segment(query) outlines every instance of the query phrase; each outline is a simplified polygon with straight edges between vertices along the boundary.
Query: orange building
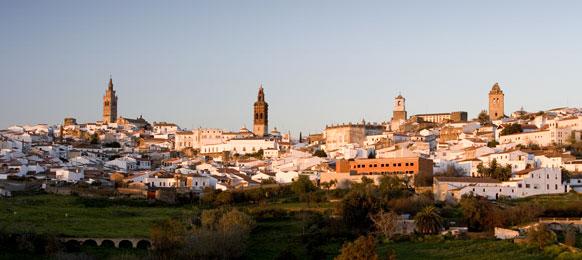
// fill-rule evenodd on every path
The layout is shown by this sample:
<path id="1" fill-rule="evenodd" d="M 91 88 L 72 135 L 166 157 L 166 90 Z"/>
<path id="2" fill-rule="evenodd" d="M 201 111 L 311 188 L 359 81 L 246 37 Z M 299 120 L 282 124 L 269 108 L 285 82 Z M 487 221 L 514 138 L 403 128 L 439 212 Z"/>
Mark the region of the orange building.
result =
<path id="1" fill-rule="evenodd" d="M 336 161 L 336 172 L 327 172 L 321 173 L 320 182 L 327 182 L 334 181 L 338 184 L 336 186 L 342 185 L 343 181 L 359 182 L 364 176 L 373 180 L 378 183 L 379 178 L 385 175 L 413 176 L 421 172 L 433 174 L 433 162 L 432 160 L 419 157 L 401 157 L 399 158 L 360 159 L 354 160 L 340 160 Z"/>
<path id="2" fill-rule="evenodd" d="M 418 174 L 420 171 L 433 174 L 433 162 L 432 160 L 419 157 L 402 157 L 400 158 L 391 158 L 369 159 L 360 159 L 352 161 L 340 160 L 336 163 L 336 172 L 348 172 L 352 174 L 366 175 L 389 174 Z"/>

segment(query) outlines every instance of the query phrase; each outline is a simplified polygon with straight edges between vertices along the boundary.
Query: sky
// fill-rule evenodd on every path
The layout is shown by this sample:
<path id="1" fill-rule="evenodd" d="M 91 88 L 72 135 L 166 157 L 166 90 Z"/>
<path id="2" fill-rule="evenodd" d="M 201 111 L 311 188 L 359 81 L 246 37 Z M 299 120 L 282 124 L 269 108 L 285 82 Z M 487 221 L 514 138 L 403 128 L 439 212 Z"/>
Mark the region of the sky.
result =
<path id="1" fill-rule="evenodd" d="M 324 1 L 239 1 L 77 1 L 24 1 L 0 1 L 0 128 L 16 124 L 61 123 L 64 117 L 74 117 L 79 122 L 94 122 L 102 117 L 102 99 L 111 73 L 118 96 L 118 115 L 135 118 L 141 115 L 149 121 L 165 121 L 177 123 L 181 128 L 210 127 L 237 130 L 243 125 L 252 128 L 252 107 L 259 85 L 263 85 L 269 107 L 269 127 L 295 134 L 320 132 L 327 124 L 362 121 L 380 122 L 390 120 L 394 97 L 401 93 L 406 99 L 408 114 L 467 111 L 472 119 L 481 110 L 487 108 L 487 93 L 496 81 L 505 93 L 506 115 L 523 106 L 528 112 L 564 106 L 580 107 L 582 102 L 582 1 Z"/>

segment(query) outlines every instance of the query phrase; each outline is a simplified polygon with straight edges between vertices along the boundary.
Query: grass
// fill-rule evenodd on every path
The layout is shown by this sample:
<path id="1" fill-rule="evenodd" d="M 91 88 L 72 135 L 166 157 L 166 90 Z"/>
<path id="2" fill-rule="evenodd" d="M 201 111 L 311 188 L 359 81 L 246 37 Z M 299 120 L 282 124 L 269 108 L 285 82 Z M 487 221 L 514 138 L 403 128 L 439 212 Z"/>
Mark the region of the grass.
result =
<path id="1" fill-rule="evenodd" d="M 383 256 L 390 250 L 395 250 L 398 259 L 463 259 L 467 260 L 474 259 L 510 259 L 514 260 L 525 259 L 552 259 L 542 254 L 539 250 L 517 245 L 510 241 L 502 240 L 446 240 L 444 241 L 402 242 L 380 245 L 378 249 L 380 255 Z"/>
<path id="2" fill-rule="evenodd" d="M 154 206 L 139 202 L 123 202 L 102 200 L 88 203 L 75 196 L 37 195 L 35 196 L 24 196 L 7 199 L 0 199 L 0 228 L 21 232 L 28 231 L 74 237 L 148 237 L 151 225 L 156 221 L 174 217 L 188 218 L 200 209 L 195 206 Z M 414 242 L 406 241 L 378 245 L 378 251 L 382 259 L 390 249 L 395 251 L 398 259 L 549 259 L 539 251 L 505 241 L 481 239 L 471 240 L 451 240 Z M 302 237 L 305 223 L 296 217 L 285 218 L 258 222 L 250 237 L 244 259 L 274 259 L 286 252 L 291 253 L 298 259 L 311 259 Z M 272 203 L 261 207 L 278 208 L 290 211 L 306 210 L 321 211 L 332 209 L 336 206 L 332 203 L 311 204 L 296 202 L 290 203 Z M 518 200 L 513 203 L 528 201 L 545 204 L 566 203 L 582 200 L 582 195 L 570 194 L 555 196 L 539 196 Z M 344 241 L 322 238 L 318 250 L 324 254 L 321 258 L 331 259 L 338 254 Z M 96 249 L 91 254 L 101 254 L 102 258 L 128 253 L 119 251 L 106 252 Z M 246 208 L 260 207 L 257 205 L 247 205 Z"/>
<path id="3" fill-rule="evenodd" d="M 38 195 L 36 196 L 25 196 L 6 199 L 0 199 L 0 226 L 4 226 L 8 231 L 27 231 L 73 237 L 105 237 L 109 238 L 122 237 L 148 237 L 150 226 L 156 221 L 175 216 L 188 216 L 194 212 L 195 207 L 169 207 L 116 205 L 96 206 L 89 206 L 81 202 L 79 198 L 71 196 L 47 195 Z"/>
<path id="4" fill-rule="evenodd" d="M 389 250 L 395 250 L 398 259 L 510 259 L 514 260 L 525 259 L 551 259 L 538 250 L 515 244 L 511 241 L 487 239 L 476 239 L 472 240 L 448 240 L 412 242 L 413 241 L 396 242 L 378 245 L 378 251 L 380 259 L 384 259 Z M 251 235 L 247 250 L 244 256 L 245 259 L 276 259 L 283 251 L 291 251 L 299 259 L 311 259 L 301 241 L 302 221 L 292 219 L 263 222 L 259 222 Z M 339 252 L 343 241 L 335 241 L 329 240 L 319 247 L 326 255 L 326 259 L 333 259 Z"/>
<path id="5" fill-rule="evenodd" d="M 517 199 L 501 201 L 501 204 L 513 205 L 517 205 L 521 203 L 533 202 L 534 203 L 543 206 L 554 206 L 552 207 L 560 206 L 564 206 L 568 205 L 572 203 L 582 202 L 582 194 L 573 192 L 569 192 L 564 194 L 540 195 Z"/>

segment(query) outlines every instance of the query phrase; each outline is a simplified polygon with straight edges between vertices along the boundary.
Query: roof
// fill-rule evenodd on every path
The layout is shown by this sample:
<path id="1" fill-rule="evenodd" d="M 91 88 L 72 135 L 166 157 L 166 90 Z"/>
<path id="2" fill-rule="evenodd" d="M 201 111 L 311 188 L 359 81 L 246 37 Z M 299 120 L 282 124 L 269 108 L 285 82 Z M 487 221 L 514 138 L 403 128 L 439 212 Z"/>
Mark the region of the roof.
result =
<path id="1" fill-rule="evenodd" d="M 475 183 L 501 183 L 501 181 L 494 179 L 490 178 L 486 178 L 466 177 L 452 177 L 438 176 L 434 178 L 441 182 L 454 182 Z"/>
<path id="2" fill-rule="evenodd" d="M 528 174 L 533 171 L 536 170 L 540 169 L 538 168 L 528 168 L 530 169 L 526 169 L 516 172 L 515 171 L 515 175 L 524 175 Z"/>

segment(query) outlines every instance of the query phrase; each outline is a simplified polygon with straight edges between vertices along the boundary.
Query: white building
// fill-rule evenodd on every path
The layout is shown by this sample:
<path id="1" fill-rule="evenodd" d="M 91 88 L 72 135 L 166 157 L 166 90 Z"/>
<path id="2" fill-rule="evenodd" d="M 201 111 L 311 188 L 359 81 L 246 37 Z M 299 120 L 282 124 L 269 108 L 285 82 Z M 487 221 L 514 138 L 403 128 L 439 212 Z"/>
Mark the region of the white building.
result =
<path id="1" fill-rule="evenodd" d="M 112 168 L 126 172 L 129 171 L 137 170 L 138 168 L 138 164 L 136 159 L 126 156 L 124 157 L 118 158 L 111 161 L 109 161 L 105 163 L 105 167 Z"/>
<path id="2" fill-rule="evenodd" d="M 215 128 L 198 128 L 191 131 L 176 132 L 176 140 L 175 149 L 179 151 L 185 148 L 192 147 L 190 148 L 199 149 L 203 146 L 209 145 L 222 144 L 227 140 L 223 134 L 223 130 Z"/>
<path id="3" fill-rule="evenodd" d="M 568 185 L 562 181 L 562 177 L 561 170 L 556 168 L 539 168 L 537 169 L 528 169 L 520 172 L 514 177 L 508 181 L 502 182 L 497 180 L 486 178 L 454 177 L 434 177 L 433 191 L 436 200 L 444 201 L 451 200 L 459 200 L 463 195 L 470 194 L 481 196 L 494 200 L 502 196 L 509 198 L 519 198 L 537 195 L 548 194 L 556 194 L 568 192 Z"/>
<path id="4" fill-rule="evenodd" d="M 154 122 L 153 126 L 153 130 L 155 134 L 175 134 L 178 130 L 179 132 L 179 128 L 176 124 L 163 122 Z"/>
<path id="5" fill-rule="evenodd" d="M 84 179 L 84 172 L 83 168 L 76 168 L 72 169 L 57 169 L 55 172 L 55 176 L 56 180 L 60 181 L 71 182 L 75 183 L 83 179 Z"/>
<path id="6" fill-rule="evenodd" d="M 225 151 L 231 152 L 232 155 L 237 154 L 242 155 L 254 153 L 258 152 L 260 150 L 269 150 L 273 149 L 278 150 L 278 144 L 275 139 L 253 138 L 246 139 L 234 139 L 230 140 L 223 144 L 209 145 L 205 145 L 201 147 L 200 151 L 202 154 L 221 153 Z"/>

